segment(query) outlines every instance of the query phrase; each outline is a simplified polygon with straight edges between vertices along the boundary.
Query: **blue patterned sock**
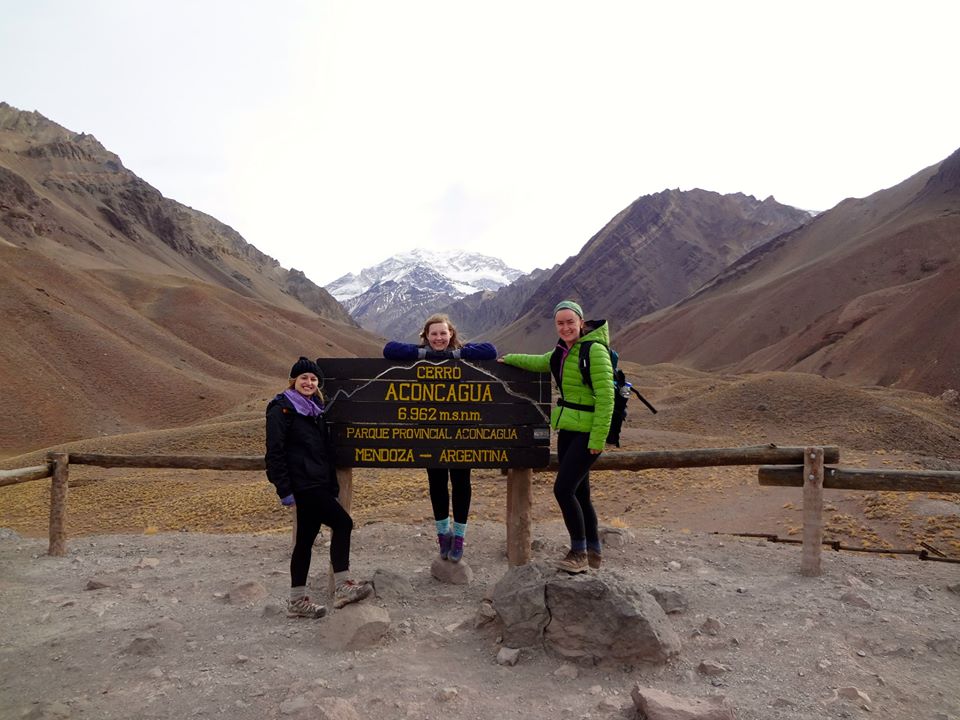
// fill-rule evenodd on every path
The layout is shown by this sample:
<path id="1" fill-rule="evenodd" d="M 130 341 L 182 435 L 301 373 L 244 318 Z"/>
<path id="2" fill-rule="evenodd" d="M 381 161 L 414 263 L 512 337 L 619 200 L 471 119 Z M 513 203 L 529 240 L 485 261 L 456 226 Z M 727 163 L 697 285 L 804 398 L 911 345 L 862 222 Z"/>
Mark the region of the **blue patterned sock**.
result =
<path id="1" fill-rule="evenodd" d="M 571 551 L 585 553 L 587 548 L 587 544 L 585 539 L 581 539 L 577 540 L 571 540 Z"/>
<path id="2" fill-rule="evenodd" d="M 454 536 L 464 538 L 465 534 L 467 523 L 463 523 L 453 522 Z"/>
<path id="3" fill-rule="evenodd" d="M 448 517 L 441 520 L 436 520 L 435 522 L 437 530 L 437 535 L 445 535 L 449 533 L 450 527 L 450 518 Z"/>
<path id="4" fill-rule="evenodd" d="M 588 549 L 600 555 L 602 551 L 602 546 L 600 540 L 594 541 L 587 541 L 587 549 Z"/>

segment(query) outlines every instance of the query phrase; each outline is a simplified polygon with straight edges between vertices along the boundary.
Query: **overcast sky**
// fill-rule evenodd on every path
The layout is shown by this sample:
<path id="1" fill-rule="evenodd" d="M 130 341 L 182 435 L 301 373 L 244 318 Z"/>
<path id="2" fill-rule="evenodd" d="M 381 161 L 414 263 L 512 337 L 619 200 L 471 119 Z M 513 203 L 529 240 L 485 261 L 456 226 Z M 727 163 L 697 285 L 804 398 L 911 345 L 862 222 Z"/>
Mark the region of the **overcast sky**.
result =
<path id="1" fill-rule="evenodd" d="M 577 252 L 609 219 L 639 197 L 669 188 L 740 192 L 808 209 L 828 209 L 847 197 L 864 197 L 941 160 L 960 147 L 960 62 L 957 49 L 960 2 L 811 1 L 803 2 L 616 2 L 407 0 L 255 2 L 237 0 L 0 0 L 0 100 L 41 114 L 72 130 L 92 133 L 129 168 L 165 195 L 230 224 L 256 247 L 322 284 L 412 248 L 465 249 L 499 257 L 521 270 L 550 266 Z"/>

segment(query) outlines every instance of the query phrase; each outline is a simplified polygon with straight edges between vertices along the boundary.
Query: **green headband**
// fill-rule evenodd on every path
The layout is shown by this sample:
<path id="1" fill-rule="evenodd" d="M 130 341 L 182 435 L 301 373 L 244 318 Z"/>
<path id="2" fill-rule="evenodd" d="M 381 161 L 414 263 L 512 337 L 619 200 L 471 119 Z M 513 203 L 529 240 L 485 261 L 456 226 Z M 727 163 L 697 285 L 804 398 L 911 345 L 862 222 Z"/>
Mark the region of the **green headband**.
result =
<path id="1" fill-rule="evenodd" d="M 557 304 L 553 313 L 555 316 L 560 310 L 567 309 L 573 311 L 582 321 L 583 317 L 583 312 L 579 304 L 570 300 L 564 300 Z"/>

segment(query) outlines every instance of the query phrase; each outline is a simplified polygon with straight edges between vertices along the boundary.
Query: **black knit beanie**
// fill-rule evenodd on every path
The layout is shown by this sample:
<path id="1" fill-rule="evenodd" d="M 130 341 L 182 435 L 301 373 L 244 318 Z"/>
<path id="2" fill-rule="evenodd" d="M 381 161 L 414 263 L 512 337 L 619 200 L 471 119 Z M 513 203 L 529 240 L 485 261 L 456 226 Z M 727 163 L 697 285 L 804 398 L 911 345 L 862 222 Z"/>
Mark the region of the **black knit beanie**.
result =
<path id="1" fill-rule="evenodd" d="M 292 367 L 290 373 L 290 378 L 295 378 L 305 373 L 311 373 L 315 375 L 319 378 L 322 377 L 321 371 L 315 362 L 305 357 L 301 356 L 297 362 Z"/>

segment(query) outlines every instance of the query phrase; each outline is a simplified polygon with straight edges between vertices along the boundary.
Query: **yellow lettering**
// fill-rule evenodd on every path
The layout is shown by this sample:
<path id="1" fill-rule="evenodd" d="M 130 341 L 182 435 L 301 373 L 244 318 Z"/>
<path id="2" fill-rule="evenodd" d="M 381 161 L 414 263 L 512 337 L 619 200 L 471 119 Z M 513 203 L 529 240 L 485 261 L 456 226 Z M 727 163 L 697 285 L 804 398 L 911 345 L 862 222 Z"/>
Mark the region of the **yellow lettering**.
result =
<path id="1" fill-rule="evenodd" d="M 355 461 L 366 462 L 389 463 L 393 464 L 400 463 L 412 463 L 414 460 L 412 449 L 406 448 L 358 448 L 355 448 Z"/>
<path id="2" fill-rule="evenodd" d="M 508 462 L 508 456 L 506 451 L 501 449 L 473 448 L 468 449 L 445 449 L 441 451 L 439 463 L 475 463 Z"/>
<path id="3" fill-rule="evenodd" d="M 416 377 L 419 379 L 430 379 L 434 380 L 438 379 L 457 380 L 462 379 L 462 368 L 459 366 L 442 366 L 422 365 L 417 367 Z"/>
<path id="4" fill-rule="evenodd" d="M 517 428 L 497 427 L 461 427 L 456 429 L 455 440 L 473 440 L 496 441 L 516 440 L 519 436 Z"/>

